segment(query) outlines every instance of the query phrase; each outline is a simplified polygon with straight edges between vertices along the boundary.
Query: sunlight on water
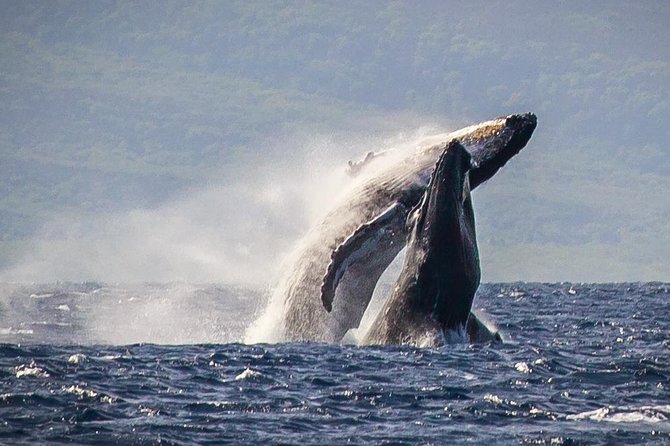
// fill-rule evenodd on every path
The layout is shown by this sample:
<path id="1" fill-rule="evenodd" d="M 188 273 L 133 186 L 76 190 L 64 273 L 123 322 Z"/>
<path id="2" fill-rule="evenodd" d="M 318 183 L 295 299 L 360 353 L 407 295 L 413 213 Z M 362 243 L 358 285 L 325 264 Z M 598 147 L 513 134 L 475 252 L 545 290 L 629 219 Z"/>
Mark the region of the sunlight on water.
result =
<path id="1" fill-rule="evenodd" d="M 160 284 L 137 286 L 111 286 L 102 284 L 2 285 L 3 307 L 0 324 L 34 332 L 2 331 L 0 349 L 0 415 L 5 422 L 4 439 L 9 444 L 29 440 L 34 444 L 58 443 L 63 435 L 77 443 L 140 443 L 142 439 L 160 437 L 187 444 L 222 443 L 245 437 L 249 442 L 342 443 L 355 436 L 401 444 L 429 443 L 550 444 L 663 444 L 670 441 L 670 406 L 666 405 L 670 368 L 667 313 L 670 302 L 669 284 L 483 284 L 476 302 L 514 343 L 482 345 L 455 344 L 437 350 L 391 346 L 364 347 L 313 343 L 238 345 L 264 295 L 250 289 L 212 285 Z M 153 315 L 147 310 L 170 300 L 185 301 L 188 318 L 178 321 L 179 305 Z M 89 345 L 93 342 L 137 342 L 150 339 L 164 343 L 189 342 L 185 345 Z M 110 311 L 106 321 L 90 315 Z M 63 303 L 71 308 L 70 313 L 57 310 Z"/>

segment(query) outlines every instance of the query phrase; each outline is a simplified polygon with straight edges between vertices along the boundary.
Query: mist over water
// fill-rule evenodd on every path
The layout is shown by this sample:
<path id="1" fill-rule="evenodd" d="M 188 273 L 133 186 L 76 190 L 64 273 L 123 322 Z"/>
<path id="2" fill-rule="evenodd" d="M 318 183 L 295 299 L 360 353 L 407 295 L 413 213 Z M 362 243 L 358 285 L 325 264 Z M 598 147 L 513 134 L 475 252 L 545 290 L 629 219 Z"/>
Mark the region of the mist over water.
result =
<path id="1" fill-rule="evenodd" d="M 213 176 L 157 207 L 100 214 L 61 214 L 44 223 L 37 241 L 24 253 L 19 261 L 0 272 L 0 282 L 44 282 L 60 280 L 79 281 L 93 280 L 118 282 L 175 281 L 236 283 L 266 285 L 273 282 L 281 258 L 323 211 L 328 209 L 340 190 L 352 182 L 345 172 L 346 160 L 361 157 L 369 150 L 388 146 L 388 138 L 365 138 L 350 135 L 348 140 L 337 139 L 333 136 L 315 136 L 298 135 L 279 143 L 287 147 L 274 151 L 288 154 L 282 158 L 257 159 L 252 165 L 244 162 L 221 167 L 221 179 Z"/>
<path id="2" fill-rule="evenodd" d="M 293 169 L 289 166 L 279 166 L 272 170 L 267 166 L 254 166 L 255 176 L 248 174 L 249 168 L 243 166 L 238 169 L 242 173 L 235 183 L 216 183 L 215 179 L 199 189 L 189 191 L 170 202 L 153 209 L 135 209 L 111 214 L 83 215 L 62 215 L 45 224 L 42 237 L 20 263 L 2 272 L 0 278 L 5 281 L 96 280 L 123 282 L 174 281 L 244 283 L 267 283 L 274 274 L 277 257 L 300 233 L 307 223 L 311 202 L 296 191 L 303 190 L 313 191 L 314 187 L 305 187 L 315 178 L 305 174 L 315 169 Z"/>
<path id="3" fill-rule="evenodd" d="M 101 288 L 90 296 L 121 292 L 120 305 L 87 306 L 86 316 L 95 330 L 90 333 L 90 341 L 120 344 L 132 342 L 184 343 L 189 342 L 273 341 L 282 302 L 281 296 L 265 306 L 276 284 L 290 273 L 290 260 L 301 243 L 305 243 L 309 228 L 318 222 L 343 194 L 360 180 L 346 174 L 347 160 L 361 160 L 368 151 L 389 150 L 400 153 L 445 137 L 433 127 L 423 127 L 409 131 L 372 135 L 318 135 L 296 134 L 273 143 L 284 146 L 277 152 L 291 155 L 230 166 L 221 166 L 221 177 L 212 176 L 158 207 L 88 215 L 63 213 L 44 223 L 39 237 L 15 264 L 0 272 L 0 282 L 44 284 L 59 282 L 98 283 Z M 201 323 L 204 314 L 212 313 L 212 299 L 203 299 L 198 287 L 192 284 L 218 284 L 244 287 L 250 296 L 244 308 L 246 325 L 235 330 L 223 329 L 213 319 L 207 328 L 211 334 L 188 327 Z M 227 293 L 218 293 L 217 311 L 226 311 Z M 51 286 L 39 286 L 27 295 L 49 294 Z M 2 300 L 7 304 L 8 294 L 3 292 Z M 165 284 L 154 288 L 149 284 Z"/>

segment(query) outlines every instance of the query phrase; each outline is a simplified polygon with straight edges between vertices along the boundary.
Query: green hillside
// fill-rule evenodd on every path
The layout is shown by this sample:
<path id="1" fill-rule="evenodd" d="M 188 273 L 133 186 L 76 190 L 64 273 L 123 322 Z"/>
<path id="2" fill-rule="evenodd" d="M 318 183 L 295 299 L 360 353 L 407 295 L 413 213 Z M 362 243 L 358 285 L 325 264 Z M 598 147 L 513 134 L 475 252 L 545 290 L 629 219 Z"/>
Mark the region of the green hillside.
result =
<path id="1" fill-rule="evenodd" d="M 670 222 L 670 148 L 670 48 L 670 5 L 666 2 L 532 2 L 518 1 L 452 2 L 172 1 L 129 3 L 74 1 L 50 2 L 3 1 L 0 25 L 0 266 L 9 267 L 27 257 L 36 240 L 47 238 L 42 227 L 62 215 L 86 216 L 156 208 L 215 181 L 221 185 L 236 178 L 242 166 L 269 165 L 294 156 L 287 148 L 294 134 L 345 134 L 357 139 L 409 130 L 424 124 L 450 128 L 509 113 L 532 111 L 539 116 L 538 130 L 525 151 L 474 197 L 486 280 L 670 280 Z M 350 145 L 343 144 L 342 159 L 352 155 Z"/>

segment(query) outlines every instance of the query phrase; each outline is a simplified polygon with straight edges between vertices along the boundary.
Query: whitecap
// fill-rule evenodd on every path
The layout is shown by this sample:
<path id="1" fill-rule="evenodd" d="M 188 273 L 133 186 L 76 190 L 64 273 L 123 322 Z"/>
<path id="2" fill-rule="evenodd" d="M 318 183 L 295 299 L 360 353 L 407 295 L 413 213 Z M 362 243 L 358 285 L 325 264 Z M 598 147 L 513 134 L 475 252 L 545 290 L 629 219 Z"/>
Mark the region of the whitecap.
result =
<path id="1" fill-rule="evenodd" d="M 245 380 L 251 378 L 263 376 L 260 372 L 253 370 L 249 368 L 246 368 L 245 370 L 235 377 L 235 380 Z"/>
<path id="2" fill-rule="evenodd" d="M 588 420 L 601 422 L 624 423 L 652 423 L 667 422 L 670 415 L 670 405 L 655 405 L 635 407 L 630 406 L 616 407 L 611 406 L 566 416 L 566 420 Z"/>
<path id="3" fill-rule="evenodd" d="M 494 404 L 501 404 L 505 401 L 496 395 L 488 393 L 484 396 L 484 400 L 490 402 Z"/>
<path id="4" fill-rule="evenodd" d="M 98 393 L 92 390 L 87 389 L 80 387 L 76 385 L 73 385 L 68 387 L 63 386 L 62 389 L 64 392 L 73 394 L 78 396 L 81 398 L 85 397 L 94 398 L 98 396 Z"/>
<path id="5" fill-rule="evenodd" d="M 84 354 L 74 354 L 70 356 L 69 357 L 67 361 L 67 362 L 71 364 L 80 364 L 84 362 L 87 358 Z"/>
<path id="6" fill-rule="evenodd" d="M 15 367 L 15 374 L 17 378 L 27 377 L 31 376 L 41 378 L 46 378 L 50 376 L 45 370 L 37 366 L 33 363 L 26 365 L 25 364 Z"/>
<path id="7" fill-rule="evenodd" d="M 31 300 L 32 299 L 40 299 L 49 298 L 54 296 L 54 293 L 42 293 L 38 294 L 34 293 L 30 295 Z"/>
<path id="8" fill-rule="evenodd" d="M 31 335 L 34 334 L 34 330 L 30 329 L 15 329 L 12 327 L 8 327 L 6 328 L 0 328 L 0 335 L 6 335 L 27 334 Z"/>
<path id="9" fill-rule="evenodd" d="M 139 411 L 141 413 L 149 417 L 154 417 L 159 415 L 160 413 L 159 409 L 155 409 L 147 407 L 140 406 Z"/>
<path id="10" fill-rule="evenodd" d="M 522 373 L 528 374 L 531 373 L 531 369 L 529 367 L 527 363 L 523 362 L 519 362 L 514 365 L 516 370 Z"/>

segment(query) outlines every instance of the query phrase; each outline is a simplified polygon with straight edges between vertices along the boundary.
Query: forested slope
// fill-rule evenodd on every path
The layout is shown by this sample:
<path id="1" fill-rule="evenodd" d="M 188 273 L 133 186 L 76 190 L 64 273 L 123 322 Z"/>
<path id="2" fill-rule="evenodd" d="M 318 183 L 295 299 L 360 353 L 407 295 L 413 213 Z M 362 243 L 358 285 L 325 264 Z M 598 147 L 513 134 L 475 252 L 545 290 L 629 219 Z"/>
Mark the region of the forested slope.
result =
<path id="1" fill-rule="evenodd" d="M 0 26 L 0 261 L 7 266 L 16 260 L 23 243 L 40 236 L 41 224 L 64 212 L 97 213 L 155 206 L 216 176 L 234 175 L 238 168 L 288 156 L 285 144 L 268 143 L 296 132 L 370 134 L 389 134 L 423 124 L 451 127 L 513 112 L 534 111 L 540 123 L 528 149 L 475 196 L 486 279 L 599 280 L 668 279 L 670 192 L 669 126 L 670 104 L 670 8 L 666 2 L 535 2 L 513 1 L 461 2 L 179 2 L 3 2 Z"/>

